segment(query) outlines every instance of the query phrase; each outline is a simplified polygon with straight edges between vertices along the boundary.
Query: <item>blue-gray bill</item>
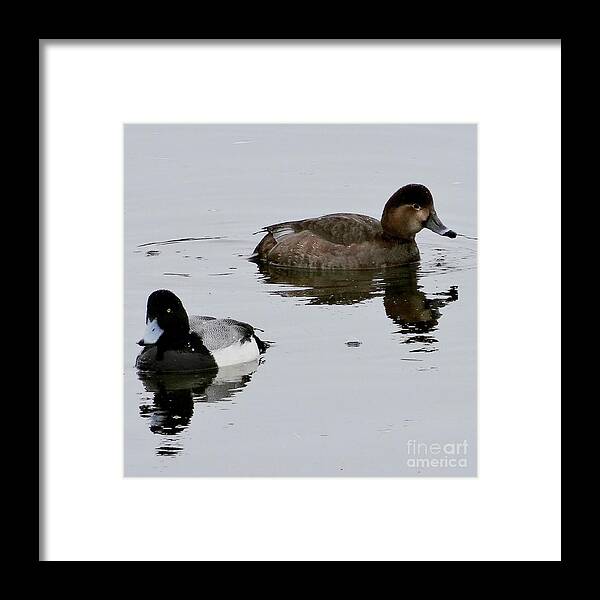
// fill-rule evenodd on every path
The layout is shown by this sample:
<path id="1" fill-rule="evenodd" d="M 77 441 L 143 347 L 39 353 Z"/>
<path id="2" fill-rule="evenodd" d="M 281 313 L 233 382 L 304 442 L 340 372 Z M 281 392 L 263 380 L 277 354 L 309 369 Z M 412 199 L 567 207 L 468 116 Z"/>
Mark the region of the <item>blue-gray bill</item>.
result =
<path id="1" fill-rule="evenodd" d="M 446 227 L 441 221 L 433 209 L 427 221 L 425 222 L 424 227 L 429 229 L 434 232 L 440 235 L 452 238 L 456 238 L 457 234 L 452 230 Z"/>
<path id="2" fill-rule="evenodd" d="M 157 319 L 148 322 L 146 328 L 144 335 L 142 339 L 138 341 L 138 345 L 143 346 L 154 345 L 159 339 L 163 332 L 162 328 L 158 324 Z"/>

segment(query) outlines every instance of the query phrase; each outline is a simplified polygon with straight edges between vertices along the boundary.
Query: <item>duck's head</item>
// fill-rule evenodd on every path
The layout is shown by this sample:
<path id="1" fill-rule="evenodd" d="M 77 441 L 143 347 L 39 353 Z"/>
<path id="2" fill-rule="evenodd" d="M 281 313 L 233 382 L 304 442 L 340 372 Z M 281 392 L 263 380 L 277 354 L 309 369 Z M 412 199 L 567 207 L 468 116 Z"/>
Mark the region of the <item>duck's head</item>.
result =
<path id="1" fill-rule="evenodd" d="M 443 225 L 435 210 L 432 194 L 426 186 L 419 184 L 409 184 L 396 191 L 387 202 L 382 215 L 381 222 L 385 234 L 391 237 L 406 240 L 413 240 L 416 234 L 424 228 L 428 228 L 438 234 L 446 237 L 455 238 L 457 234 Z"/>
<path id="2" fill-rule="evenodd" d="M 143 338 L 137 343 L 143 346 L 156 345 L 160 339 L 164 340 L 167 338 L 172 341 L 183 340 L 189 335 L 190 328 L 188 315 L 180 299 L 172 292 L 168 290 L 158 290 L 151 293 L 147 301 L 146 322 L 146 329 Z"/>

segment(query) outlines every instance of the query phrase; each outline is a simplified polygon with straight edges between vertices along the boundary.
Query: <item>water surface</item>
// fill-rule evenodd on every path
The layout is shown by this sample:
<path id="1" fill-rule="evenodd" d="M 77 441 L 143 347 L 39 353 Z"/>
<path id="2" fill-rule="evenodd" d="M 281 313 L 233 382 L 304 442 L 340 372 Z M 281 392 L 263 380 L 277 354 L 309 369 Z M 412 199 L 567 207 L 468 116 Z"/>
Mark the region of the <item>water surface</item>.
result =
<path id="1" fill-rule="evenodd" d="M 386 199 L 407 182 L 425 183 L 433 192 L 439 217 L 452 229 L 476 238 L 476 129 L 472 126 L 187 126 L 134 126 L 125 129 L 125 475 L 133 476 L 467 476 L 476 474 L 476 241 L 460 237 L 453 240 L 425 231 L 417 236 L 422 258 L 419 264 L 385 271 L 325 273 L 270 268 L 247 260 L 260 237 L 251 234 L 267 224 L 335 212 L 357 212 L 379 217 Z M 170 288 L 181 298 L 189 313 L 238 318 L 265 330 L 260 336 L 274 343 L 260 362 L 210 373 L 157 378 L 139 377 L 134 368 L 148 293 L 159 288 Z M 466 441 L 465 464 L 411 462 L 416 447 L 432 458 L 443 456 Z M 442 454 L 430 454 L 436 443 L 445 449 Z"/>

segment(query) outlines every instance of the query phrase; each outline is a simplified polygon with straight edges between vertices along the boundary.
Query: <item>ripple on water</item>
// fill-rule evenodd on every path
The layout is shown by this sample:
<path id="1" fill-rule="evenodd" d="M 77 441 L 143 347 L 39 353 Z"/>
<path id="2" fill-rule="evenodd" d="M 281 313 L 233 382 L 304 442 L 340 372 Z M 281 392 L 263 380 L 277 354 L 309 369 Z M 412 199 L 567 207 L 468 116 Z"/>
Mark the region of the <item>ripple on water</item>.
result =
<path id="1" fill-rule="evenodd" d="M 190 237 L 173 239 L 161 241 L 156 241 L 144 243 L 137 246 L 139 248 L 148 246 L 159 245 L 169 245 L 188 242 L 204 241 L 211 240 L 216 240 L 225 239 L 225 236 L 204 236 L 202 237 Z"/>

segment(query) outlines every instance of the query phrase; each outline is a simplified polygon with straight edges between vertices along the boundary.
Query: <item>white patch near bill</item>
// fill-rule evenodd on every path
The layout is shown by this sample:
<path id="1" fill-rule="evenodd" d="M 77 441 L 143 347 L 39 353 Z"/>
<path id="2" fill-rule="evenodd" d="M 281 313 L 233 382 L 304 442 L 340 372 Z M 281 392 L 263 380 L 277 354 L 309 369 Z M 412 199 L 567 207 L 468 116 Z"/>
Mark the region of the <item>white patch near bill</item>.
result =
<path id="1" fill-rule="evenodd" d="M 211 352 L 218 367 L 222 367 L 245 363 L 256 360 L 260 354 L 256 341 L 252 339 L 243 343 L 237 342 L 229 346 Z"/>
<path id="2" fill-rule="evenodd" d="M 154 320 L 147 323 L 143 338 L 143 342 L 148 345 L 156 343 L 160 337 L 164 332 L 158 324 L 156 318 Z"/>

